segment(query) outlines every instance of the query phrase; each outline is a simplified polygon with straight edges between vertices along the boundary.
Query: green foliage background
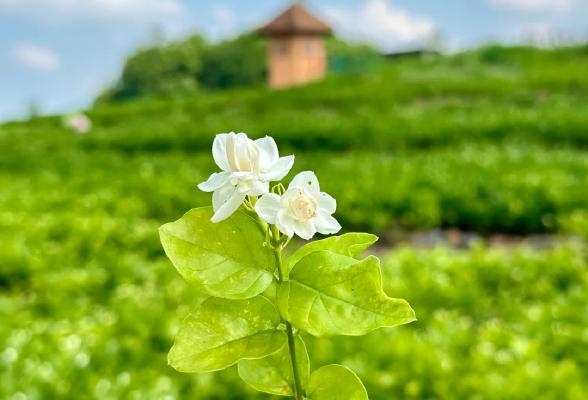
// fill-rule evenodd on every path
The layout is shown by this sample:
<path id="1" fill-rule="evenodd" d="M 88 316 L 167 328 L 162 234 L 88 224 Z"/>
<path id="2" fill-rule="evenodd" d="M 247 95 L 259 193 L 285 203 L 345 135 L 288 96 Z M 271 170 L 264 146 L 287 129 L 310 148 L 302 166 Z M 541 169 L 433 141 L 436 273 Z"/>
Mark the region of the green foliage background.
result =
<path id="1" fill-rule="evenodd" d="M 174 97 L 200 93 L 204 90 L 219 90 L 231 88 L 253 86 L 259 87 L 264 84 L 267 76 L 266 53 L 266 40 L 253 33 L 249 33 L 218 43 L 209 43 L 202 37 L 198 35 L 171 42 L 160 42 L 137 51 L 126 60 L 121 76 L 116 84 L 97 97 L 97 103 L 112 103 L 140 98 L 157 97 Z M 335 74 L 363 72 L 383 62 L 383 57 L 374 49 L 369 46 L 360 44 L 351 44 L 336 38 L 328 38 L 327 43 L 330 71 Z"/>
<path id="2" fill-rule="evenodd" d="M 489 47 L 455 56 L 375 65 L 369 74 L 339 74 L 315 85 L 274 92 L 259 87 L 212 92 L 187 86 L 186 95 L 98 105 L 89 112 L 96 128 L 87 136 L 77 136 L 63 128 L 59 117 L 37 118 L 27 122 L 0 125 L 0 398 L 59 399 L 186 399 L 267 399 L 244 386 L 233 369 L 220 374 L 196 376 L 178 374 L 166 365 L 166 355 L 181 320 L 202 298 L 181 279 L 164 255 L 156 235 L 160 224 L 176 219 L 191 207 L 209 204 L 210 198 L 195 188 L 214 169 L 209 150 L 215 133 L 241 129 L 256 137 L 271 133 L 283 151 L 297 154 L 297 170 L 314 169 L 325 190 L 338 199 L 338 217 L 347 230 L 363 229 L 380 233 L 454 227 L 483 233 L 557 233 L 563 237 L 550 247 L 538 249 L 522 245 L 493 249 L 480 244 L 468 250 L 396 248 L 383 257 L 386 293 L 409 300 L 419 321 L 405 327 L 377 331 L 362 339 L 317 340 L 306 337 L 314 368 L 337 361 L 355 370 L 365 383 L 372 399 L 581 399 L 588 391 L 587 249 L 588 215 L 588 47 L 546 50 Z M 178 72 L 167 93 L 181 93 L 184 72 Z M 184 69 L 201 68 L 187 56 Z M 207 48 L 195 39 L 194 51 Z M 182 50 L 168 50 L 182 59 Z"/>

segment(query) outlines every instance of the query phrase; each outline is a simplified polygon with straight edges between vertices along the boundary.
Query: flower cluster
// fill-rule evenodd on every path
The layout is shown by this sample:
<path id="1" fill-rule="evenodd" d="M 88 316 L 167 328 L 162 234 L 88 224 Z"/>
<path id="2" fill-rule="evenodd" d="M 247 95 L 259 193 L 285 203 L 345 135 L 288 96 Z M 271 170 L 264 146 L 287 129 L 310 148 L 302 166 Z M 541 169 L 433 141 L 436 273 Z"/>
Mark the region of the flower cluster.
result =
<path id="1" fill-rule="evenodd" d="M 332 215 L 336 210 L 336 202 L 334 198 L 321 191 L 317 177 L 310 171 L 302 172 L 293 178 L 286 191 L 280 194 L 270 192 L 270 183 L 282 180 L 290 171 L 294 163 L 294 155 L 280 157 L 277 146 L 273 138 L 267 137 L 251 141 L 245 133 L 227 133 L 217 135 L 213 143 L 213 159 L 222 172 L 212 174 L 207 181 L 200 184 L 198 189 L 213 193 L 212 203 L 214 211 L 212 222 L 220 222 L 230 217 L 246 201 L 253 205 L 259 217 L 269 224 L 275 225 L 280 232 L 289 237 L 296 235 L 308 241 L 317 233 L 326 234 L 335 234 L 342 228 Z"/>
<path id="2" fill-rule="evenodd" d="M 380 263 L 376 256 L 363 257 L 362 253 L 377 241 L 377 236 L 365 233 L 348 233 L 304 244 L 284 258 L 284 250 L 294 235 L 310 241 L 316 233 L 335 234 L 342 228 L 334 217 L 337 204 L 334 198 L 323 192 L 314 173 L 309 171 L 298 173 L 288 185 L 279 182 L 291 172 L 295 156 L 280 157 L 275 141 L 270 137 L 251 141 L 244 133 L 218 134 L 213 143 L 213 158 L 221 171 L 213 174 L 198 187 L 212 194 L 212 207 L 193 208 L 177 221 L 163 225 L 159 230 L 161 242 L 172 263 L 185 280 L 207 297 L 182 323 L 168 357 L 168 364 L 181 373 L 207 373 L 223 370 L 236 364 L 239 377 L 255 390 L 273 395 L 316 400 L 343 399 L 368 400 L 367 391 L 355 373 L 340 365 L 327 365 L 311 372 L 310 360 L 301 332 L 317 337 L 364 335 L 376 329 L 406 324 L 415 320 L 415 313 L 405 300 L 389 297 L 383 290 Z"/>

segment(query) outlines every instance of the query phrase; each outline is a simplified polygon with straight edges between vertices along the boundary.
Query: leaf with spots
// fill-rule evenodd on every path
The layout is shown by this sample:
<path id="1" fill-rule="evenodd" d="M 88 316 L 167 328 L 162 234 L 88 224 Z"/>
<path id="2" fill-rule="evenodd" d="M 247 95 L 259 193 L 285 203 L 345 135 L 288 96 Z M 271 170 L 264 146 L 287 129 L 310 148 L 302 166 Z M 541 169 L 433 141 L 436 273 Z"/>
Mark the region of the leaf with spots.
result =
<path id="1" fill-rule="evenodd" d="M 318 251 L 329 251 L 351 257 L 356 258 L 363 252 L 377 241 L 378 237 L 372 234 L 364 233 L 347 233 L 345 234 L 311 242 L 297 249 L 286 261 L 287 270 L 290 271 L 297 262 L 310 253 Z"/>
<path id="2" fill-rule="evenodd" d="M 173 346 L 168 355 L 168 361 L 171 366 L 180 372 L 203 373 L 221 370 L 233 365 L 243 359 L 253 359 L 262 358 L 277 351 L 287 343 L 286 333 L 277 329 L 281 321 L 279 313 L 273 304 L 263 296 L 258 296 L 250 299 L 240 300 L 230 300 L 214 298 L 209 298 L 184 320 L 177 335 Z"/>
<path id="3" fill-rule="evenodd" d="M 177 221 L 164 225 L 159 229 L 161 241 L 167 255 L 184 279 L 201 291 L 211 296 L 230 299 L 242 299 L 254 297 L 265 291 L 272 282 L 275 269 L 275 261 L 271 251 L 264 244 L 265 236 L 251 216 L 239 211 L 226 220 L 217 224 L 210 222 L 213 212 L 211 207 L 192 209 Z"/>
<path id="4" fill-rule="evenodd" d="M 296 326 L 315 336 L 324 336 L 343 335 L 358 336 L 366 334 L 378 328 L 410 323 L 415 320 L 415 313 L 405 300 L 389 298 L 383 290 L 381 272 L 378 258 L 371 256 L 359 261 L 351 257 L 327 251 L 318 251 L 303 257 L 294 267 L 290 274 L 290 279 L 279 284 L 277 295 L 277 302 L 282 316 Z"/>

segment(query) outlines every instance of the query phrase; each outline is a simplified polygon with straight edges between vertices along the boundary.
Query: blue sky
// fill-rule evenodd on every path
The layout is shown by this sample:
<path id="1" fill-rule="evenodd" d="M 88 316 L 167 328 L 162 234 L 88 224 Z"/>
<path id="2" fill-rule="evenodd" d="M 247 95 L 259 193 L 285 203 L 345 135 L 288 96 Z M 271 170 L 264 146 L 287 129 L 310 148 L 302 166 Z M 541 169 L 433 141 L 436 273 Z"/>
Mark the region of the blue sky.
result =
<path id="1" fill-rule="evenodd" d="M 45 113 L 67 112 L 86 107 L 100 90 L 116 80 L 126 56 L 138 46 L 148 44 L 159 30 L 168 38 L 178 37 L 192 32 L 199 32 L 214 40 L 226 38 L 258 25 L 289 4 L 288 0 L 215 0 L 0 0 L 0 121 L 25 116 L 30 103 L 35 103 Z M 489 42 L 516 43 L 529 35 L 548 42 L 558 35 L 567 35 L 576 39 L 588 37 L 588 0 L 307 0 L 305 4 L 335 27 L 339 35 L 351 40 L 370 42 L 384 50 L 390 51 L 418 47 L 428 42 L 435 32 L 440 32 L 449 49 L 454 50 Z"/>

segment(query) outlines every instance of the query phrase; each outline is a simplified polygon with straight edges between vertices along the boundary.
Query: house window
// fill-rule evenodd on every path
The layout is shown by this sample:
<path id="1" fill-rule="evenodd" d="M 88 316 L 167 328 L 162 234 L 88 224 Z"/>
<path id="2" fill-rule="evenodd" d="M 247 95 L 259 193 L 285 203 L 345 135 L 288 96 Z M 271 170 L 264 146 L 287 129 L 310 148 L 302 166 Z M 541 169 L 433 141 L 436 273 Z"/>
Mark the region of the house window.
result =
<path id="1" fill-rule="evenodd" d="M 275 54 L 280 55 L 286 55 L 289 53 L 290 49 L 290 47 L 288 43 L 282 42 L 280 43 L 276 43 L 274 46 L 274 50 Z"/>
<path id="2" fill-rule="evenodd" d="M 316 42 L 314 41 L 307 41 L 306 44 L 305 49 L 306 47 L 306 53 L 309 55 L 314 55 L 316 51 Z"/>

